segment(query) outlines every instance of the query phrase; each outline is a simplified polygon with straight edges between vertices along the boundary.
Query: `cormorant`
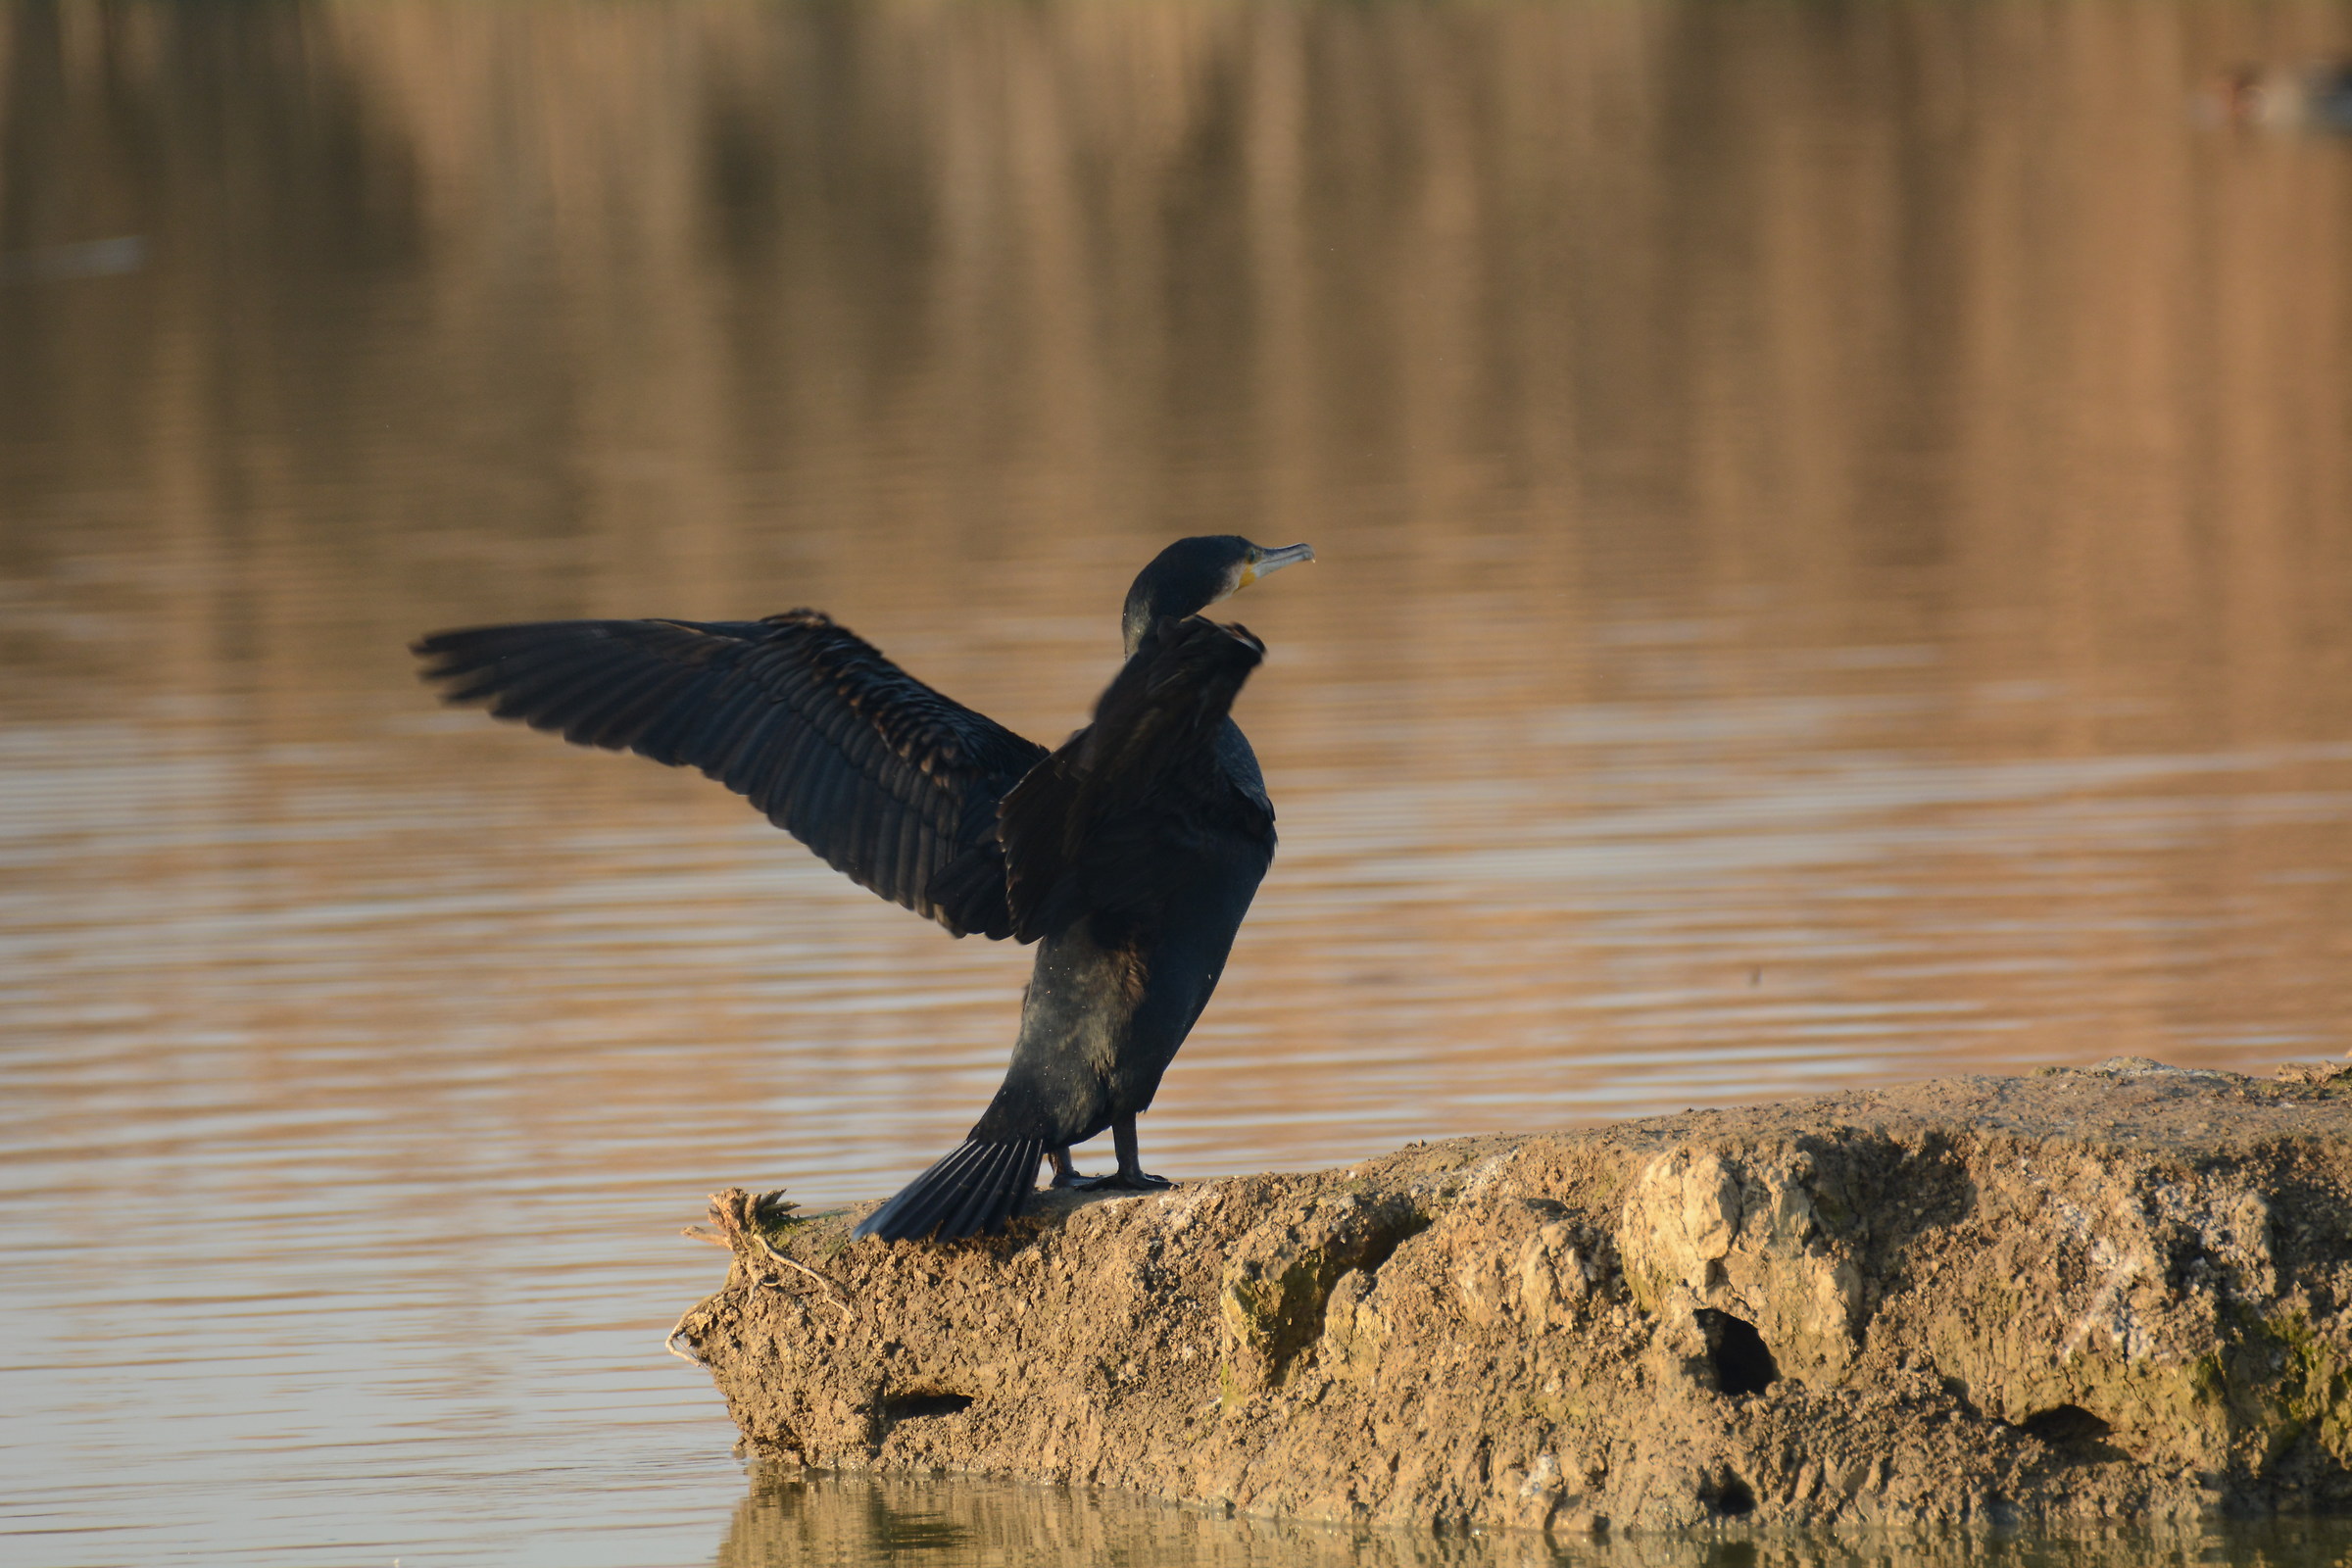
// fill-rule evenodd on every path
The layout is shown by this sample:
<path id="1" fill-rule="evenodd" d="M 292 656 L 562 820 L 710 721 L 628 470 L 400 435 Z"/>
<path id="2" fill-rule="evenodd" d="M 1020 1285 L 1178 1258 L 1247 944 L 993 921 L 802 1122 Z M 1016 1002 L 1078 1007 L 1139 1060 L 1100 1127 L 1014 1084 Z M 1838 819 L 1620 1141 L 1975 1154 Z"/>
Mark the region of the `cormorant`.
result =
<path id="1" fill-rule="evenodd" d="M 1237 931 L 1275 851 L 1274 815 L 1253 754 L 1228 710 L 1264 649 L 1245 628 L 1200 619 L 1199 612 L 1282 566 L 1314 558 L 1305 544 L 1267 550 L 1237 536 L 1200 536 L 1172 543 L 1137 575 L 1123 606 L 1125 662 L 1098 702 L 1092 722 L 1052 753 L 911 678 L 870 645 L 816 611 L 801 609 L 756 621 L 605 620 L 506 625 L 436 633 L 413 645 L 445 697 L 586 744 L 698 768 L 739 793 L 855 882 L 962 934 L 1039 943 L 1007 1076 L 964 1142 L 860 1222 L 858 1237 L 948 1240 L 1000 1231 L 1025 1204 L 1042 1158 L 1053 1163 L 1053 1186 L 1149 1190 L 1172 1184 L 1140 1168 L 1135 1121 L 1215 989 Z M 1072 1169 L 1068 1149 L 1109 1128 L 1114 1133 L 1116 1171 L 1089 1179 Z"/>

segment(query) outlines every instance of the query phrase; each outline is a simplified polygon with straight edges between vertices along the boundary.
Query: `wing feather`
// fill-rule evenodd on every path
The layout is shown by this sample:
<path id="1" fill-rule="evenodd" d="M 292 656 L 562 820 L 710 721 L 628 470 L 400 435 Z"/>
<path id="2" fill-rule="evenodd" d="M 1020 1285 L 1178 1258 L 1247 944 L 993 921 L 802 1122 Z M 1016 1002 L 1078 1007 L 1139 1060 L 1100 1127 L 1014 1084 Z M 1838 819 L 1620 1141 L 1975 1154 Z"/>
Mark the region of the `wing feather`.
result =
<path id="1" fill-rule="evenodd" d="M 813 753 L 813 748 L 798 750 L 774 743 L 773 728 L 762 729 L 763 744 L 752 749 L 748 760 L 729 784 L 764 813 L 769 813 L 769 804 L 775 797 L 778 781 L 802 757 Z"/>
<path id="2" fill-rule="evenodd" d="M 888 862 L 894 878 L 905 878 L 920 860 L 920 846 L 926 835 L 926 826 L 920 813 L 906 812 L 900 815 L 897 824 L 896 840 Z"/>
<path id="3" fill-rule="evenodd" d="M 631 751 L 669 765 L 693 765 L 740 794 L 853 880 L 961 934 L 1012 932 L 995 828 L 996 805 L 1047 751 L 908 676 L 871 646 L 816 612 L 797 611 L 757 622 L 574 621 L 498 626 L 437 633 L 415 644 L 426 677 L 452 702 L 485 706 L 494 715 L 557 732 L 577 744 Z M 951 863 L 958 874 L 936 893 L 932 884 Z"/>
<path id="4" fill-rule="evenodd" d="M 817 764 L 821 749 L 810 747 L 791 752 L 787 755 L 763 797 L 755 800 L 777 826 L 782 827 L 795 811 L 805 809 L 812 782 L 820 770 Z"/>
<path id="5" fill-rule="evenodd" d="M 726 787 L 757 803 L 759 781 L 788 755 L 788 749 L 777 744 L 779 730 L 793 722 L 790 710 L 772 705 L 760 705 L 731 721 L 724 740 L 724 762 L 710 769 Z"/>
<path id="6" fill-rule="evenodd" d="M 597 700 L 571 716 L 563 729 L 565 734 L 578 736 L 582 744 L 614 748 L 626 743 L 610 737 L 639 732 L 650 717 L 652 707 L 660 703 L 666 688 L 665 672 L 660 669 L 622 669 L 598 695 Z"/>

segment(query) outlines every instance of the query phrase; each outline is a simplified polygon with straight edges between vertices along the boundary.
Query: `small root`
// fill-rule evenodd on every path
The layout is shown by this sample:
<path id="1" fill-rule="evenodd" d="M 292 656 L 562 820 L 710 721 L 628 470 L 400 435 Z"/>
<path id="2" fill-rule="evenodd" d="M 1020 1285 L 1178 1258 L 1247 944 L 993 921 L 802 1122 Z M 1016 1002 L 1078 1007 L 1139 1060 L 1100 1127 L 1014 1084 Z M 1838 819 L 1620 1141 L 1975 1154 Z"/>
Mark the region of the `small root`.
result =
<path id="1" fill-rule="evenodd" d="M 820 1274 L 796 1260 L 777 1251 L 761 1238 L 756 1238 L 768 1256 L 775 1261 L 800 1272 L 813 1282 L 831 1304 L 841 1313 L 845 1321 L 852 1320 L 854 1314 L 848 1302 L 842 1298 L 830 1281 Z"/>
<path id="2" fill-rule="evenodd" d="M 688 1361 L 698 1367 L 708 1367 L 707 1363 L 699 1355 L 686 1350 L 680 1350 L 677 1346 L 678 1337 L 685 1331 L 688 1320 L 700 1309 L 699 1304 L 682 1314 L 664 1340 L 663 1347 L 668 1353 Z"/>
<path id="3" fill-rule="evenodd" d="M 799 1205 L 785 1200 L 781 1190 L 758 1195 L 734 1187 L 709 1196 L 711 1226 L 688 1226 L 681 1235 L 738 1250 L 747 1240 L 767 1259 L 806 1276 L 847 1322 L 855 1317 L 851 1306 L 828 1278 L 775 1249 L 767 1240 L 760 1221 L 782 1217 Z M 757 1283 L 775 1285 L 781 1282 L 763 1279 Z"/>

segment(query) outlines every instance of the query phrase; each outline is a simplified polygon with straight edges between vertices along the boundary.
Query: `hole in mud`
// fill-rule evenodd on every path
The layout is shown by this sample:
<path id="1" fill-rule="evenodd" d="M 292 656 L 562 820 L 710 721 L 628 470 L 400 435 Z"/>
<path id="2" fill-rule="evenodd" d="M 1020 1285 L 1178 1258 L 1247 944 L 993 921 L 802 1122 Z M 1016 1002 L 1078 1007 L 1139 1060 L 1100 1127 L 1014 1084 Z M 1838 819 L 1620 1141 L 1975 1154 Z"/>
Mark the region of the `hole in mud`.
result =
<path id="1" fill-rule="evenodd" d="M 1755 1510 L 1756 1502 L 1752 1490 L 1741 1478 L 1727 1470 L 1700 1489 L 1699 1501 L 1712 1512 L 1723 1517 L 1742 1517 Z"/>
<path id="2" fill-rule="evenodd" d="M 973 1396 L 948 1393 L 911 1392 L 886 1398 L 882 1407 L 885 1417 L 894 1424 L 909 1420 L 952 1415 L 968 1408 L 974 1401 Z"/>
<path id="3" fill-rule="evenodd" d="M 1355 1265 L 1369 1278 L 1379 1270 L 1404 1242 L 1430 1228 L 1435 1220 L 1430 1216 L 1415 1212 L 1399 1223 L 1377 1231 L 1369 1238 L 1360 1259 Z"/>
<path id="4" fill-rule="evenodd" d="M 1780 1378 L 1778 1365 L 1753 1325 L 1720 1310 L 1704 1308 L 1693 1313 L 1708 1346 L 1708 1356 L 1721 1394 L 1738 1396 L 1761 1393 Z"/>
<path id="5" fill-rule="evenodd" d="M 2077 1405 L 2069 1403 L 2055 1406 L 2034 1413 L 2018 1424 L 2018 1430 L 2046 1444 L 2061 1447 L 2079 1447 L 2101 1446 L 2112 1430 L 2111 1424 Z"/>

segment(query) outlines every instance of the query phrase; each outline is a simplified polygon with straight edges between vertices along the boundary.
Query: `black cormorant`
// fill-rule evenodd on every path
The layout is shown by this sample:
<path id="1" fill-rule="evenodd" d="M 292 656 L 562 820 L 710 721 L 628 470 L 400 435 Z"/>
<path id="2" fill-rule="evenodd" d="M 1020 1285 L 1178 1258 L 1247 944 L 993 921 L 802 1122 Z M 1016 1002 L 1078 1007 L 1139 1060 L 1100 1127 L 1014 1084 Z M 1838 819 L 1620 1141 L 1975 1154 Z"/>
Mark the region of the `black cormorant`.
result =
<path id="1" fill-rule="evenodd" d="M 1281 566 L 1314 558 L 1305 544 L 1267 550 L 1236 536 L 1201 536 L 1171 544 L 1137 576 L 1123 606 L 1126 662 L 1098 702 L 1092 723 L 1052 753 L 912 679 L 855 634 L 808 609 L 745 622 L 644 620 L 530 623 L 435 633 L 414 645 L 446 697 L 587 744 L 699 768 L 742 795 L 853 880 L 961 934 L 1040 944 L 1007 1076 L 966 1140 L 857 1226 L 858 1237 L 953 1239 L 1001 1231 L 1027 1200 L 1041 1159 L 1052 1161 L 1054 1185 L 1147 1190 L 1171 1185 L 1140 1168 L 1135 1123 L 1208 1000 L 1275 846 L 1274 815 L 1253 755 L 1228 709 L 1264 650 L 1245 629 L 1200 619 L 1198 612 Z M 1108 1129 L 1114 1133 L 1116 1170 L 1093 1179 L 1073 1171 L 1068 1149 Z"/>

